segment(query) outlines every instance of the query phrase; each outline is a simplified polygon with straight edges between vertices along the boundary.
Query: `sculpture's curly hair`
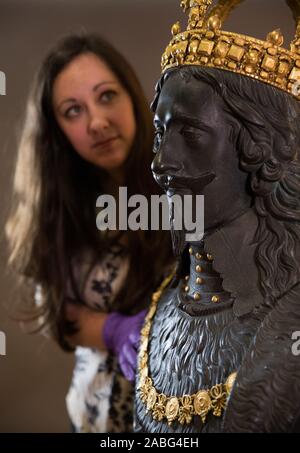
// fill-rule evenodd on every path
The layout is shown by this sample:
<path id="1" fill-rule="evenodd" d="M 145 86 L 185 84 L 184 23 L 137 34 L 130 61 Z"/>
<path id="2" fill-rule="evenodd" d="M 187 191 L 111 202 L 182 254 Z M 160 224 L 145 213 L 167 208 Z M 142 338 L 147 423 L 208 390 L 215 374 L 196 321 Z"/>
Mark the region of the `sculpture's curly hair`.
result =
<path id="1" fill-rule="evenodd" d="M 256 258 L 260 276 L 261 289 L 267 305 L 272 306 L 276 300 L 292 288 L 300 279 L 300 275 L 297 250 L 300 244 L 300 166 L 298 158 L 300 147 L 300 103 L 290 95 L 280 90 L 247 77 L 220 70 L 203 68 L 199 66 L 188 66 L 170 69 L 161 78 L 156 87 L 156 94 L 151 109 L 156 109 L 159 96 L 164 83 L 176 70 L 186 81 L 192 77 L 210 85 L 222 98 L 229 112 L 236 119 L 236 145 L 239 155 L 241 169 L 249 173 L 249 179 L 253 200 L 253 205 L 260 221 L 255 240 L 257 244 Z"/>

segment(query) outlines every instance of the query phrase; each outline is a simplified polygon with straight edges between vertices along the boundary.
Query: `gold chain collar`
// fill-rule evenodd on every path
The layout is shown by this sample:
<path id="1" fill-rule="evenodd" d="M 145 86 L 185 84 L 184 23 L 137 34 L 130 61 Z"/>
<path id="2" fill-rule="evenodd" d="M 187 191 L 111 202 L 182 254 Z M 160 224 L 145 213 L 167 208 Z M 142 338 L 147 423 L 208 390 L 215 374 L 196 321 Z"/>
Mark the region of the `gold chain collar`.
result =
<path id="1" fill-rule="evenodd" d="M 209 389 L 203 389 L 191 395 L 175 396 L 168 396 L 157 391 L 154 386 L 152 380 L 149 376 L 148 357 L 149 334 L 151 329 L 152 321 L 156 312 L 158 302 L 162 293 L 174 276 L 174 271 L 162 283 L 156 292 L 154 292 L 149 310 L 146 316 L 144 326 L 141 332 L 141 342 L 138 361 L 139 377 L 138 387 L 140 394 L 140 398 L 146 406 L 146 412 L 151 412 L 153 419 L 159 421 L 163 421 L 166 419 L 169 425 L 176 420 L 182 425 L 191 423 L 194 415 L 200 416 L 203 423 L 205 423 L 208 413 L 212 412 L 214 416 L 220 417 L 225 407 L 236 377 L 236 372 L 230 374 L 225 383 L 217 384 Z"/>

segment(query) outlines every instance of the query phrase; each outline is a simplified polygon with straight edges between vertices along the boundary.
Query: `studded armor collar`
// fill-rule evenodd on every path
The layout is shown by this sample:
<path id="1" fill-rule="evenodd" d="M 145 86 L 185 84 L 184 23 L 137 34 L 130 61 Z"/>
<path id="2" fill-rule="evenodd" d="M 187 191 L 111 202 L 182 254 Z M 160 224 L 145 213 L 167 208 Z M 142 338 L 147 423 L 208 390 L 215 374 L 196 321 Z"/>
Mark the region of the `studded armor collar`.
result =
<path id="1" fill-rule="evenodd" d="M 250 313 L 255 307 L 263 304 L 263 298 L 258 285 L 258 271 L 255 261 L 255 254 L 256 246 L 254 239 L 258 223 L 257 217 L 252 209 L 248 211 L 230 223 L 217 229 L 206 237 L 200 244 L 190 245 L 188 251 L 189 259 L 186 252 L 184 259 L 186 264 L 185 269 L 189 268 L 189 272 L 182 276 L 182 283 L 179 298 L 179 307 L 193 316 L 216 312 L 233 306 L 234 315 L 240 316 Z"/>

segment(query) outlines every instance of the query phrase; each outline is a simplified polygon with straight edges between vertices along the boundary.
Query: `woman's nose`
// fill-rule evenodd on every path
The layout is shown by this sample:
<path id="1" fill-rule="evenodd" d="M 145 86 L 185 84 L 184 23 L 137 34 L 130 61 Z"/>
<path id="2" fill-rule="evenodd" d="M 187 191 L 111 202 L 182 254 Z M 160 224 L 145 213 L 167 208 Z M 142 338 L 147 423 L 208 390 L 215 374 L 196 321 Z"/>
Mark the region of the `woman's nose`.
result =
<path id="1" fill-rule="evenodd" d="M 103 131 L 109 127 L 109 119 L 106 115 L 101 112 L 97 111 L 94 111 L 90 113 L 89 117 L 88 128 L 91 133 L 98 133 Z"/>

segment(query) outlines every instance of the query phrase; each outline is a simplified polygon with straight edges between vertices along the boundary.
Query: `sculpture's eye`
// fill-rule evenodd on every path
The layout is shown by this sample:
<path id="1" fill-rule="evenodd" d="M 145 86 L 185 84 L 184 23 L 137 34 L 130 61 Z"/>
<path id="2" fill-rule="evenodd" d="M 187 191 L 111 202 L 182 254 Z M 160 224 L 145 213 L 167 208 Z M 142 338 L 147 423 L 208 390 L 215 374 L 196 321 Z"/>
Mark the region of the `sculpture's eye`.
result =
<path id="1" fill-rule="evenodd" d="M 199 141 L 203 135 L 202 131 L 199 129 L 194 127 L 188 126 L 184 126 L 181 130 L 180 132 L 181 134 L 184 138 L 188 145 L 195 146 L 199 145 Z"/>
<path id="2" fill-rule="evenodd" d="M 160 129 L 156 129 L 155 132 L 154 142 L 153 149 L 154 153 L 158 152 L 158 151 L 160 147 L 161 142 L 163 134 L 163 131 Z"/>

